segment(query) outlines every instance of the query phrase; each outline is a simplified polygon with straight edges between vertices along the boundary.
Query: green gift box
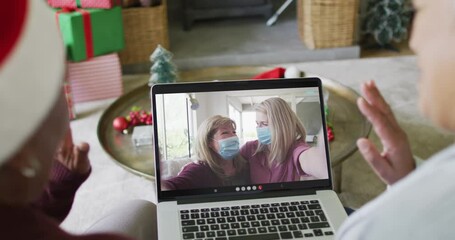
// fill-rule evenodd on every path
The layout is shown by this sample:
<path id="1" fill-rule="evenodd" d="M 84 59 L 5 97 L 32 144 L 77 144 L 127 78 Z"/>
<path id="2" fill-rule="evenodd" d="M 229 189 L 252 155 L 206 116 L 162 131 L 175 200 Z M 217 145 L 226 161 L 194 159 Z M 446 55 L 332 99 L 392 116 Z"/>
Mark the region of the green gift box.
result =
<path id="1" fill-rule="evenodd" d="M 94 57 L 120 51 L 124 48 L 124 34 L 121 7 L 115 7 L 111 9 L 62 9 L 57 11 L 59 25 L 63 41 L 67 49 L 68 59 L 75 62 L 85 60 Z"/>

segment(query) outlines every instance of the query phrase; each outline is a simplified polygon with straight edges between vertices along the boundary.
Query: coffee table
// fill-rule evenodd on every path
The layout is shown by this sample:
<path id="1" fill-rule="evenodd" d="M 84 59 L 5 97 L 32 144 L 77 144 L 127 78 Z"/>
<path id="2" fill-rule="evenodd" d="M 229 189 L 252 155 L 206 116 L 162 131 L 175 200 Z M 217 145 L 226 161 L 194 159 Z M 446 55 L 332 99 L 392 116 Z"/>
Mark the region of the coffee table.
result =
<path id="1" fill-rule="evenodd" d="M 114 160 L 118 164 L 122 167 L 131 172 L 149 179 L 154 179 L 153 147 L 134 147 L 131 138 L 131 134 L 124 135 L 115 131 L 112 126 L 113 119 L 118 116 L 124 116 L 128 114 L 132 106 L 138 106 L 147 110 L 151 108 L 149 96 L 150 90 L 146 83 L 150 75 L 134 75 L 130 80 L 137 82 L 142 83 L 116 100 L 103 114 L 99 120 L 97 133 L 99 141 L 104 149 Z M 359 111 L 355 102 L 359 95 L 353 90 L 333 80 L 322 78 L 323 85 L 329 92 L 329 98 L 328 102 L 329 112 L 328 120 L 332 123 L 334 128 L 335 140 L 330 143 L 330 150 L 334 182 L 334 190 L 340 193 L 341 187 L 341 163 L 357 150 L 356 144 L 356 140 L 361 137 L 368 137 L 372 126 Z M 272 69 L 269 67 L 215 67 L 182 72 L 180 76 L 182 82 L 219 80 L 240 79 L 247 79 L 257 74 Z"/>

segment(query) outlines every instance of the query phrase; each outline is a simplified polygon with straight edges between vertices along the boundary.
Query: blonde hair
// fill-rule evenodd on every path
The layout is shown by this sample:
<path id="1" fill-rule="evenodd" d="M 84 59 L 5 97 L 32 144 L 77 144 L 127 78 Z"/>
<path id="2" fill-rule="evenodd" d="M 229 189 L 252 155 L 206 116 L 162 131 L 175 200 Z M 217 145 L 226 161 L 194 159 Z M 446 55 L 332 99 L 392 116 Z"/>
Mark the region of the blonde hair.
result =
<path id="1" fill-rule="evenodd" d="M 261 144 L 259 141 L 258 147 L 255 153 L 268 151 L 267 157 L 269 166 L 275 163 L 281 164 L 285 161 L 291 147 L 297 140 L 305 141 L 306 135 L 306 131 L 302 123 L 295 113 L 283 99 L 276 97 L 265 100 L 256 106 L 255 111 L 264 113 L 267 116 L 268 124 L 271 134 L 271 144 L 267 145 Z"/>
<path id="2" fill-rule="evenodd" d="M 195 144 L 195 152 L 199 162 L 207 163 L 214 173 L 225 180 L 229 177 L 225 174 L 220 162 L 219 154 L 209 147 L 217 130 L 224 125 L 231 124 L 235 130 L 236 129 L 236 125 L 234 121 L 229 118 L 218 115 L 213 116 L 208 118 L 202 122 L 198 129 L 197 138 Z M 238 154 L 233 160 L 235 168 L 237 173 L 243 170 L 246 165 L 246 160 Z"/>

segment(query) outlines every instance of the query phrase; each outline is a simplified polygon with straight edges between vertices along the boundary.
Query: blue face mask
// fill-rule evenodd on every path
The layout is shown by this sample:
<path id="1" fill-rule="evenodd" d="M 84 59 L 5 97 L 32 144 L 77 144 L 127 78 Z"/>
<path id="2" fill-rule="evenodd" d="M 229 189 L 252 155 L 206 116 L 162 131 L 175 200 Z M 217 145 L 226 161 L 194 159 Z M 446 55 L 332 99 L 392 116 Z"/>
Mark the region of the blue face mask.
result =
<path id="1" fill-rule="evenodd" d="M 232 160 L 239 152 L 239 138 L 236 136 L 232 136 L 234 137 L 231 137 L 219 140 L 218 141 L 220 148 L 219 153 L 223 159 L 228 160 Z"/>
<path id="2" fill-rule="evenodd" d="M 257 130 L 257 134 L 259 142 L 266 145 L 271 144 L 271 133 L 269 127 L 257 127 L 256 130 Z"/>

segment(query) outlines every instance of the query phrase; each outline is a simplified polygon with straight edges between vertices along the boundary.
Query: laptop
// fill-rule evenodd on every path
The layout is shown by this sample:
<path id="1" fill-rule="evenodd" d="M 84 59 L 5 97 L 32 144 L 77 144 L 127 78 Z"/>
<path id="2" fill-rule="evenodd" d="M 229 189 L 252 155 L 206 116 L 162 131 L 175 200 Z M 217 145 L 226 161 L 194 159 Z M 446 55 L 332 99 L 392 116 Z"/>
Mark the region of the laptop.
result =
<path id="1" fill-rule="evenodd" d="M 332 239 L 347 215 L 338 197 L 332 189 L 332 177 L 327 136 L 322 83 L 319 78 L 299 78 L 293 79 L 243 80 L 163 84 L 153 85 L 151 92 L 151 98 L 154 124 L 155 174 L 156 178 L 158 235 L 160 239 L 262 239 Z M 214 185 L 210 185 L 208 176 L 194 176 L 200 184 L 191 186 L 185 183 L 175 188 L 166 187 L 164 183 L 178 178 L 184 168 L 196 161 L 194 147 L 198 126 L 207 118 L 216 115 L 230 117 L 236 124 L 236 129 L 240 142 L 240 146 L 248 142 L 257 141 L 254 106 L 271 97 L 279 97 L 286 101 L 299 118 L 305 127 L 307 144 L 320 150 L 320 159 L 313 159 L 326 164 L 326 177 L 302 176 L 295 180 L 253 182 L 249 179 Z"/>

